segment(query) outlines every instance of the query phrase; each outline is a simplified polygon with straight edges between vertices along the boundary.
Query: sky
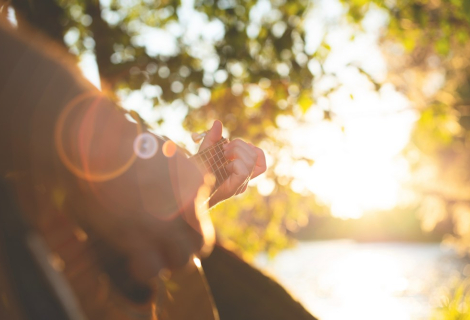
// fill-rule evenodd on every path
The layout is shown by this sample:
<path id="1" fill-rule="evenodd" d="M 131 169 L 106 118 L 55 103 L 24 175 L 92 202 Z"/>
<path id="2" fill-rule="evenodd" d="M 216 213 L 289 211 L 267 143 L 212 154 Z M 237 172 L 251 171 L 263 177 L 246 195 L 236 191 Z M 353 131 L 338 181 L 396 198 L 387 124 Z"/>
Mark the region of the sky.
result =
<path id="1" fill-rule="evenodd" d="M 386 80 L 387 66 L 378 44 L 381 29 L 387 21 L 384 13 L 378 10 L 370 12 L 363 23 L 364 32 L 355 35 L 354 40 L 350 40 L 355 31 L 344 19 L 344 7 L 336 1 L 320 1 L 320 5 L 313 10 L 306 22 L 307 38 L 307 46 L 314 46 L 314 42 L 321 38 L 327 28 L 329 28 L 326 39 L 332 50 L 323 66 L 326 72 L 336 74 L 336 78 L 321 77 L 315 84 L 317 106 L 309 110 L 305 117 L 306 121 L 300 125 L 294 120 L 287 117 L 278 121 L 287 141 L 292 141 L 296 158 L 303 157 L 316 159 L 311 167 L 306 161 L 300 161 L 291 166 L 287 158 L 284 166 L 295 178 L 292 188 L 300 193 L 307 190 L 315 194 L 319 200 L 330 206 L 333 215 L 342 218 L 359 218 L 366 212 L 391 209 L 401 202 L 402 186 L 409 174 L 407 163 L 400 153 L 407 144 L 417 115 L 411 108 L 411 103 Z M 385 83 L 377 93 L 372 83 L 351 64 L 360 66 L 378 81 Z M 335 93 L 327 97 L 321 94 L 330 89 L 338 80 L 342 86 Z M 334 110 L 333 121 L 323 121 L 323 110 Z M 310 65 L 310 69 L 314 74 L 318 68 Z M 281 168 L 278 173 L 283 174 Z"/>
<path id="2" fill-rule="evenodd" d="M 392 209 L 407 197 L 403 186 L 409 176 L 409 168 L 401 152 L 408 143 L 411 131 L 418 115 L 413 109 L 410 101 L 387 82 L 387 65 L 379 47 L 380 32 L 387 21 L 387 15 L 378 9 L 370 10 L 362 24 L 362 32 L 354 28 L 344 18 L 345 8 L 338 0 L 317 0 L 305 20 L 306 40 L 306 54 L 313 54 L 325 35 L 331 51 L 323 66 L 324 71 L 337 77 L 318 76 L 313 84 L 316 102 L 299 122 L 295 117 L 279 117 L 277 121 L 279 128 L 276 133 L 291 142 L 294 158 L 304 158 L 315 159 L 312 166 L 305 161 L 293 161 L 289 155 L 268 154 L 268 165 L 273 156 L 278 158 L 280 165 L 274 169 L 277 174 L 294 176 L 293 190 L 306 195 L 314 193 L 319 201 L 331 207 L 332 215 L 342 218 L 359 218 L 367 212 Z M 172 35 L 179 35 L 186 30 L 185 38 L 188 43 L 200 36 L 209 43 L 223 36 L 223 28 L 220 22 L 210 21 L 202 14 L 194 10 L 192 0 L 183 1 L 179 14 L 183 25 L 172 25 L 164 31 L 145 27 L 137 41 L 146 47 L 148 54 L 169 54 L 176 49 Z M 162 117 L 166 121 L 157 128 L 158 133 L 166 135 L 196 151 L 196 146 L 191 143 L 190 136 L 181 126 L 187 109 L 181 101 L 153 109 L 152 99 L 158 92 L 158 88 L 148 85 L 141 90 L 121 94 L 123 106 L 136 111 L 151 124 Z M 80 65 L 85 76 L 99 88 L 99 79 L 93 53 L 82 55 Z M 199 47 L 195 49 L 204 61 L 204 69 L 211 70 L 217 67 L 213 53 L 210 49 Z M 255 22 L 269 12 L 270 5 L 268 0 L 261 0 L 250 15 Z M 260 193 L 267 195 L 274 189 L 274 182 L 262 177 L 255 183 Z M 354 66 L 359 66 L 384 86 L 377 92 L 367 77 L 359 72 Z M 311 62 L 308 67 L 315 76 L 321 70 L 318 63 Z M 333 110 L 332 122 L 323 120 L 323 110 Z M 327 97 L 323 94 L 339 83 L 340 88 Z M 205 100 L 210 99 L 210 93 L 206 92 Z"/>

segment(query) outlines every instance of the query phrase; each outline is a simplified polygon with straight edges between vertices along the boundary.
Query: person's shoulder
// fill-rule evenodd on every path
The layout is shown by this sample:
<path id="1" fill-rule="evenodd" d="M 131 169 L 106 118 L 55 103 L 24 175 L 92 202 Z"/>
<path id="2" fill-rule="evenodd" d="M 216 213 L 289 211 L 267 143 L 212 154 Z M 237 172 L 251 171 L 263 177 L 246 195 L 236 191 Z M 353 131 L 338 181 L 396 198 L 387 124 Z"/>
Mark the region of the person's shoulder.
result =
<path id="1" fill-rule="evenodd" d="M 4 18 L 0 18 L 0 41 L 2 47 L 9 48 L 12 54 L 16 54 L 18 59 L 22 54 L 27 53 L 45 61 L 49 61 L 55 64 L 59 65 L 72 74 L 79 74 L 78 61 L 77 57 L 67 51 L 63 45 L 51 39 L 45 34 L 34 28 L 20 18 L 18 18 L 22 28 L 12 25 L 9 21 Z M 76 77 L 77 81 L 81 82 L 81 85 L 91 89 L 92 85 L 82 77 Z"/>

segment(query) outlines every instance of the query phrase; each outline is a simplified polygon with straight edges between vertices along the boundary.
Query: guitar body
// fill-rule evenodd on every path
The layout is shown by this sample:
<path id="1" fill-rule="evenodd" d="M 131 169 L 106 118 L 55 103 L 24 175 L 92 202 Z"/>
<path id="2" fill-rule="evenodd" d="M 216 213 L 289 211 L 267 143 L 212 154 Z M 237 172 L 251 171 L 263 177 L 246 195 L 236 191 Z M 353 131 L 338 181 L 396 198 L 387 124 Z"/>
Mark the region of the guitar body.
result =
<path id="1" fill-rule="evenodd" d="M 155 284 L 153 297 L 144 303 L 136 303 L 129 297 L 135 294 L 137 301 L 139 293 L 123 293 L 113 281 L 96 255 L 94 245 L 81 229 L 63 214 L 52 215 L 38 228 L 32 228 L 33 223 L 24 223 L 24 215 L 20 213 L 11 191 L 3 184 L 0 191 L 1 202 L 0 217 L 0 281 L 0 319 L 68 319 L 72 320 L 93 319 L 127 320 L 136 319 L 180 320 L 192 319 L 211 320 L 219 319 L 213 305 L 212 298 L 200 265 L 196 259 L 183 269 L 175 272 Z M 119 279 L 124 282 L 130 279 Z"/>
<path id="2" fill-rule="evenodd" d="M 206 190 L 204 199 L 202 189 L 208 189 L 203 176 L 197 166 L 181 152 L 168 153 L 172 148 L 163 149 L 167 141 L 151 134 L 141 122 L 126 120 L 126 115 L 105 95 L 77 76 L 76 61 L 68 61 L 65 53 L 41 37 L 11 29 L 0 22 L 0 42 L 6 50 L 0 51 L 0 146 L 0 177 L 2 184 L 0 194 L 0 319 L 78 319 L 173 319 L 217 319 L 210 294 L 199 266 L 192 262 L 185 268 L 179 269 L 191 254 L 203 251 L 205 245 L 212 246 L 214 231 L 204 227 L 203 219 L 210 219 L 199 204 L 205 203 L 211 191 Z M 220 158 L 206 151 L 200 161 L 211 168 L 216 164 L 224 165 Z M 146 264 L 149 253 L 154 258 L 161 253 L 161 264 Z M 144 265 L 151 265 L 153 273 L 140 277 Z M 173 274 L 154 275 L 164 268 L 173 270 Z M 227 173 L 221 168 L 215 172 L 217 177 L 223 177 Z"/>

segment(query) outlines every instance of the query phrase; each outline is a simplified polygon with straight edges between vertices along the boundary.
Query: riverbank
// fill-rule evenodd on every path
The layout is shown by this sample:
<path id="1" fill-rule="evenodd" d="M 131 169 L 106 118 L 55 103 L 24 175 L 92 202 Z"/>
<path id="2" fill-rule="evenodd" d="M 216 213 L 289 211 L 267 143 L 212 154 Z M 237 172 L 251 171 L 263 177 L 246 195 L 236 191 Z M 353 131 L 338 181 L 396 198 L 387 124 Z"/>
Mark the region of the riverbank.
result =
<path id="1" fill-rule="evenodd" d="M 421 227 L 421 220 L 417 217 L 416 208 L 405 209 L 365 214 L 361 219 L 342 219 L 333 217 L 330 215 L 315 215 L 311 217 L 308 224 L 302 228 L 291 233 L 291 236 L 301 241 L 346 239 L 351 239 L 362 242 L 440 242 L 445 235 L 453 233 L 453 225 L 451 220 L 446 220 L 439 223 L 433 231 L 429 232 L 423 231 Z"/>

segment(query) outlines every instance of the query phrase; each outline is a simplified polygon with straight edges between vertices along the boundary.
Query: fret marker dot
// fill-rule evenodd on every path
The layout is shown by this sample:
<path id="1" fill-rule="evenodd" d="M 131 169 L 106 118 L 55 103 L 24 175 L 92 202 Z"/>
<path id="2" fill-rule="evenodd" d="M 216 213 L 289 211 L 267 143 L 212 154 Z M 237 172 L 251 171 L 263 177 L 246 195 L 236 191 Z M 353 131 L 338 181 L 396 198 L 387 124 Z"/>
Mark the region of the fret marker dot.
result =
<path id="1" fill-rule="evenodd" d="M 165 156 L 169 158 L 173 156 L 176 152 L 177 148 L 176 144 L 173 141 L 169 140 L 165 142 L 162 147 L 162 151 Z"/>
<path id="2" fill-rule="evenodd" d="M 152 135 L 149 133 L 144 133 L 139 135 L 138 135 L 136 139 L 134 141 L 134 151 L 138 157 L 144 159 L 148 159 L 154 156 L 156 153 L 158 149 L 158 142 L 156 138 Z"/>

